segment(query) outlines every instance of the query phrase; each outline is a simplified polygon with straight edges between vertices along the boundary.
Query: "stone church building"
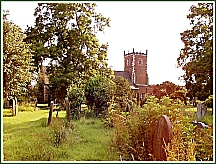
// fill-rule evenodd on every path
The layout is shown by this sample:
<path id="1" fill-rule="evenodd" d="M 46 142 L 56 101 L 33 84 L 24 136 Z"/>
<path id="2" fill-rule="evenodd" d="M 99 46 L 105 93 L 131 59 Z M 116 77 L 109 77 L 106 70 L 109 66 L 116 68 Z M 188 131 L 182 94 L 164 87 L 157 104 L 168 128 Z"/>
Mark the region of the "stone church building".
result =
<path id="1" fill-rule="evenodd" d="M 136 52 L 135 52 L 133 48 L 133 52 L 129 53 L 126 54 L 124 50 L 124 71 L 114 71 L 116 77 L 117 76 L 122 76 L 129 81 L 131 88 L 131 89 L 135 91 L 135 97 L 142 99 L 148 94 L 148 95 L 152 95 L 153 93 L 153 89 L 149 84 L 149 79 L 147 71 L 147 55 L 148 51 L 146 49 L 146 53 Z"/>

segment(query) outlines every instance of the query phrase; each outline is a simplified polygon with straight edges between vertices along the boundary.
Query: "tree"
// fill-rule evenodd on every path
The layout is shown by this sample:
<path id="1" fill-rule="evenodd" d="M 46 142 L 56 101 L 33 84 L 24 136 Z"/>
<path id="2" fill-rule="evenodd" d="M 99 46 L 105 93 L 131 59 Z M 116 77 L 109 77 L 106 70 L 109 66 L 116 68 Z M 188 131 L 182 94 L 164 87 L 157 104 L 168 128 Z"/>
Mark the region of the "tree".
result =
<path id="1" fill-rule="evenodd" d="M 109 103 L 113 98 L 114 93 L 115 89 L 115 83 L 107 77 L 99 75 L 100 76 L 95 77 L 91 77 L 86 84 L 85 89 L 85 98 L 86 96 L 87 105 L 91 107 L 91 108 L 98 117 L 100 113 L 101 114 L 105 115 L 107 112 L 109 105 Z"/>
<path id="2" fill-rule="evenodd" d="M 190 11 L 191 13 L 186 16 L 190 21 L 192 29 L 184 31 L 181 35 L 181 39 L 184 44 L 184 48 L 182 48 L 180 55 L 177 60 L 178 62 L 178 66 L 184 70 L 183 80 L 184 79 L 186 83 L 186 87 L 191 97 L 197 97 L 201 100 L 205 100 L 208 96 L 213 94 L 213 3 L 198 3 L 198 6 L 191 6 Z"/>
<path id="3" fill-rule="evenodd" d="M 185 89 L 180 89 L 182 90 L 177 90 L 171 94 L 170 95 L 171 98 L 174 99 L 179 99 L 186 104 L 184 105 L 187 105 L 187 100 L 186 93 L 187 93 Z"/>
<path id="4" fill-rule="evenodd" d="M 83 88 L 78 88 L 75 86 L 71 86 L 67 91 L 67 95 L 70 102 L 70 110 L 72 118 L 73 118 L 79 119 L 80 118 L 81 110 L 81 106 L 85 99 L 85 97 Z"/>
<path id="5" fill-rule="evenodd" d="M 23 40 L 27 43 L 30 44 L 30 47 L 32 55 L 33 60 L 32 62 L 35 69 L 34 68 L 34 72 L 37 74 L 40 73 L 40 70 L 42 66 L 44 60 L 49 56 L 48 49 L 45 47 L 44 46 L 46 42 L 46 38 L 45 38 L 43 33 L 38 30 L 36 29 L 38 28 L 29 27 L 25 30 L 25 34 L 28 36 Z"/>
<path id="6" fill-rule="evenodd" d="M 38 74 L 37 82 L 34 88 L 34 95 L 37 99 L 37 100 L 39 103 L 44 102 L 44 77 L 42 73 L 40 71 Z"/>
<path id="7" fill-rule="evenodd" d="M 32 79 L 32 68 L 33 68 L 31 64 L 32 59 L 32 55 L 29 48 L 29 45 L 22 40 L 26 37 L 22 32 L 21 28 L 13 23 L 14 22 L 7 20 L 7 15 L 9 15 L 9 11 L 7 11 L 3 13 L 3 89 L 3 95 L 5 99 L 10 99 L 12 95 L 13 96 L 20 96 L 24 94 L 28 90 L 28 86 L 30 83 Z"/>
<path id="8" fill-rule="evenodd" d="M 35 44 L 40 44 L 39 50 L 41 53 L 37 56 L 39 63 L 48 57 L 50 61 L 47 71 L 50 83 L 52 87 L 52 92 L 57 95 L 58 99 L 64 98 L 66 95 L 66 90 L 72 83 L 78 87 L 90 77 L 99 74 L 105 74 L 108 76 L 112 73 L 111 69 L 107 68 L 107 60 L 106 62 L 108 44 L 99 44 L 99 41 L 96 37 L 95 32 L 103 32 L 105 27 L 109 25 L 109 18 L 106 18 L 95 12 L 96 4 L 84 3 L 38 3 L 38 6 L 35 10 L 35 14 L 36 20 L 34 28 L 29 28 L 27 31 L 29 38 L 28 42 Z M 45 54 L 40 51 L 46 49 Z"/>
<path id="9" fill-rule="evenodd" d="M 167 81 L 163 82 L 162 84 L 158 84 L 153 86 L 153 93 L 156 97 L 160 99 L 161 98 L 164 96 L 169 96 L 173 93 L 178 90 L 181 90 L 181 87 L 177 85 L 174 84 L 174 83 Z"/>
<path id="10" fill-rule="evenodd" d="M 115 91 L 114 95 L 115 97 L 115 101 L 118 103 L 120 103 L 120 106 L 125 107 L 126 107 L 126 106 L 128 102 L 132 97 L 133 93 L 130 87 L 130 85 L 128 81 L 123 77 L 119 76 L 117 76 L 113 81 L 115 82 L 116 88 L 115 86 Z"/>

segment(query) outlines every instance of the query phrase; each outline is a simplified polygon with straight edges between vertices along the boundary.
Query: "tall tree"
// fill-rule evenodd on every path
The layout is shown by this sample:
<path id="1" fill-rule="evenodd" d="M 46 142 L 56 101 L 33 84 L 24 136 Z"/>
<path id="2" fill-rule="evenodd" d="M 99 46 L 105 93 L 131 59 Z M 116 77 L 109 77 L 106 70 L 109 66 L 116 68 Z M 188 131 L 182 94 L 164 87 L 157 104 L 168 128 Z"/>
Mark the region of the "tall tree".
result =
<path id="1" fill-rule="evenodd" d="M 105 27 L 109 25 L 109 18 L 106 18 L 99 14 L 95 11 L 96 4 L 84 3 L 38 3 L 38 6 L 35 10 L 35 14 L 36 20 L 34 28 L 29 28 L 28 33 L 30 42 L 39 44 L 46 48 L 47 53 L 38 55 L 38 61 L 47 57 L 51 60 L 47 69 L 47 73 L 49 77 L 49 82 L 51 83 L 54 93 L 59 93 L 58 98 L 66 96 L 66 90 L 71 84 L 79 86 L 85 80 L 98 73 L 110 75 L 111 71 L 107 66 L 107 60 L 106 62 L 108 44 L 100 44 L 95 33 L 100 31 L 103 32 Z M 32 36 L 36 35 L 36 41 Z M 41 50 L 44 48 L 38 48 Z"/>
<path id="2" fill-rule="evenodd" d="M 164 96 L 169 96 L 173 93 L 178 90 L 179 90 L 183 89 L 179 86 L 174 84 L 174 83 L 167 81 L 166 81 L 161 84 L 153 85 L 153 93 L 156 97 L 160 99 L 161 98 Z"/>
<path id="3" fill-rule="evenodd" d="M 205 100 L 208 96 L 213 94 L 213 3 L 198 3 L 198 6 L 191 6 L 190 11 L 191 13 L 186 16 L 190 21 L 192 29 L 184 31 L 181 35 L 181 39 L 184 44 L 184 48 L 182 48 L 180 55 L 177 60 L 178 62 L 178 66 L 184 70 L 183 80 L 184 79 L 186 83 L 186 87 L 191 97 L 196 96 L 201 100 Z"/>
<path id="4" fill-rule="evenodd" d="M 19 96 L 24 94 L 28 87 L 32 79 L 32 67 L 31 63 L 32 59 L 32 56 L 30 52 L 29 45 L 22 40 L 26 37 L 23 33 L 20 27 L 16 25 L 11 21 L 7 20 L 7 15 L 9 15 L 9 11 L 7 11 L 3 13 L 3 94 L 4 98 L 8 99 L 12 96 Z"/>
<path id="5" fill-rule="evenodd" d="M 133 95 L 133 91 L 131 90 L 129 82 L 124 77 L 120 76 L 116 76 L 113 80 L 115 84 L 116 85 L 114 94 L 115 98 L 114 100 L 121 106 L 119 107 L 125 108 L 129 102 L 129 100 L 131 100 Z"/>

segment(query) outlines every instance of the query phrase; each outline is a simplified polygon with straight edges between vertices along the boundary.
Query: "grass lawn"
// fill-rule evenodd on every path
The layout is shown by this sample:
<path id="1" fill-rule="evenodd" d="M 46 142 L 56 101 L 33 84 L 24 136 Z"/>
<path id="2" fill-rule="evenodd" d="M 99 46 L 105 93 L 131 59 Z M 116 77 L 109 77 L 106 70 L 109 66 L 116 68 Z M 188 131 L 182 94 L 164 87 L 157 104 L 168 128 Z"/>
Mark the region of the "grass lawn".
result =
<path id="1" fill-rule="evenodd" d="M 194 107 L 190 106 L 191 107 L 186 107 L 185 110 L 185 115 L 186 115 L 191 118 L 193 119 L 193 122 L 195 120 L 203 122 L 206 124 L 211 125 L 213 125 L 213 121 L 212 108 L 208 108 L 207 111 L 206 115 L 200 120 L 197 120 L 197 114 L 196 116 L 197 108 L 198 107 Z"/>
<path id="2" fill-rule="evenodd" d="M 59 118 L 53 118 L 52 123 L 48 128 L 47 124 L 47 120 L 49 112 L 48 110 L 40 110 L 34 111 L 19 112 L 18 116 L 10 117 L 3 117 L 3 151 L 5 160 L 10 161 L 20 161 L 24 160 L 35 161 L 45 161 L 49 160 L 54 161 L 108 161 L 119 160 L 118 154 L 109 147 L 109 143 L 111 139 L 111 129 L 105 128 L 101 120 L 97 119 L 87 119 L 83 118 L 79 120 L 71 120 L 74 128 L 64 129 L 64 123 L 65 111 L 59 111 Z M 62 132 L 64 132 L 66 136 L 63 140 L 61 137 Z M 53 116 L 55 117 L 56 113 L 54 111 Z"/>
<path id="3" fill-rule="evenodd" d="M 68 127 L 65 127 L 65 119 L 66 111 L 59 111 L 59 117 L 55 118 L 56 114 L 56 110 L 53 114 L 53 119 L 51 125 L 47 126 L 49 110 L 41 110 L 40 107 L 38 111 L 30 110 L 23 112 L 19 111 L 18 116 L 11 116 L 11 109 L 3 109 L 3 147 L 4 159 L 7 161 L 68 161 L 119 161 L 119 156 L 117 152 L 110 147 L 112 129 L 105 127 L 103 122 L 99 119 L 93 118 L 82 118 L 79 120 L 72 120 Z M 183 114 L 190 122 L 196 120 L 196 108 L 188 107 L 183 112 Z M 201 121 L 209 125 L 213 126 L 213 117 L 209 109 L 207 114 Z M 83 108 L 87 108 L 84 105 Z"/>

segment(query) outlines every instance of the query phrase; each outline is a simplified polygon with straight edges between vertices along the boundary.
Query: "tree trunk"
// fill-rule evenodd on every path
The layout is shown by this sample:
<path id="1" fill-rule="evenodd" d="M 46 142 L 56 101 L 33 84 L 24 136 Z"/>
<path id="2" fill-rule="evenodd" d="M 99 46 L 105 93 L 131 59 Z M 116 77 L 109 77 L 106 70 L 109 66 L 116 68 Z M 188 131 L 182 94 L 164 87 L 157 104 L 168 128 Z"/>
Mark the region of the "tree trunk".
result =
<path id="1" fill-rule="evenodd" d="M 70 122 L 71 118 L 70 107 L 70 103 L 68 99 L 69 98 L 65 98 L 66 106 L 66 112 L 67 118 L 67 122 Z"/>
<path id="2" fill-rule="evenodd" d="M 48 126 L 49 126 L 52 120 L 53 106 L 54 102 L 52 101 L 51 100 L 50 107 L 49 115 L 48 122 Z"/>

